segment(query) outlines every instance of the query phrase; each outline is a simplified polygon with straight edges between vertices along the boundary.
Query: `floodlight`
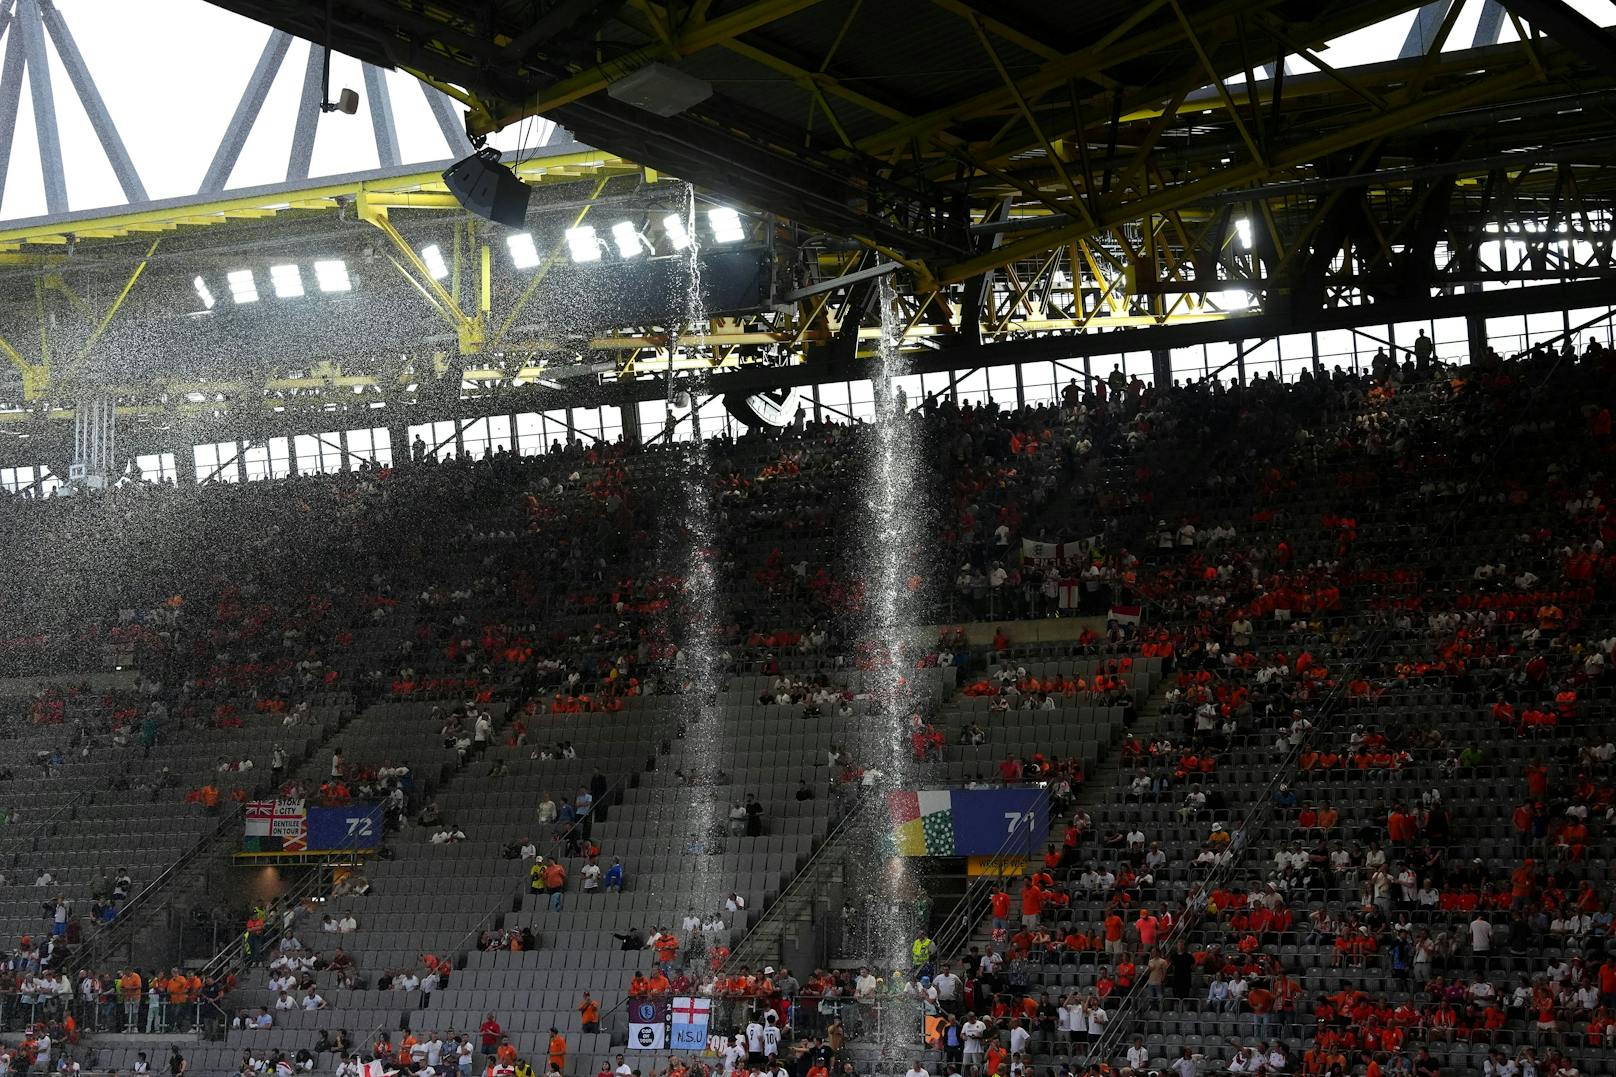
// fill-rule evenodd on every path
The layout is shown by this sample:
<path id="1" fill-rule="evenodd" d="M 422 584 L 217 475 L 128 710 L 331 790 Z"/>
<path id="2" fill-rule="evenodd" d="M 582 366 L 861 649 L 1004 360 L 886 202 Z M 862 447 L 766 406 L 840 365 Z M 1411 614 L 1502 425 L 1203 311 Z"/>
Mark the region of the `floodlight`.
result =
<path id="1" fill-rule="evenodd" d="M 211 310 L 215 304 L 215 300 L 203 277 L 199 275 L 193 281 L 196 293 L 206 309 Z"/>
<path id="2" fill-rule="evenodd" d="M 643 243 L 641 235 L 635 225 L 628 221 L 620 221 L 613 225 L 611 230 L 614 242 L 620 256 L 626 259 L 635 257 L 643 253 Z"/>
<path id="3" fill-rule="evenodd" d="M 440 280 L 448 276 L 449 270 L 445 263 L 440 248 L 434 244 L 423 247 L 420 253 L 422 260 L 431 276 Z"/>
<path id="4" fill-rule="evenodd" d="M 513 264 L 517 269 L 527 269 L 538 265 L 540 260 L 532 236 L 527 233 L 519 233 L 507 237 L 506 241 Z"/>
<path id="5" fill-rule="evenodd" d="M 567 229 L 565 235 L 572 261 L 576 263 L 594 262 L 600 259 L 600 245 L 593 227 L 588 225 Z"/>
<path id="6" fill-rule="evenodd" d="M 681 214 L 671 213 L 665 216 L 662 222 L 664 230 L 669 242 L 675 251 L 682 251 L 690 246 L 690 237 Z"/>
<path id="7" fill-rule="evenodd" d="M 227 280 L 234 303 L 241 305 L 258 301 L 259 296 L 253 271 L 249 269 L 244 269 L 227 272 Z"/>
<path id="8" fill-rule="evenodd" d="M 714 207 L 708 211 L 708 218 L 715 240 L 720 243 L 736 242 L 744 239 L 746 234 L 738 212 L 731 207 Z"/>
<path id="9" fill-rule="evenodd" d="M 341 259 L 314 261 L 313 268 L 321 292 L 345 292 L 351 290 L 351 282 L 345 264 Z"/>
<path id="10" fill-rule="evenodd" d="M 275 295 L 280 298 L 294 298 L 303 296 L 305 292 L 299 268 L 296 264 L 282 264 L 270 266 L 271 282 Z"/>

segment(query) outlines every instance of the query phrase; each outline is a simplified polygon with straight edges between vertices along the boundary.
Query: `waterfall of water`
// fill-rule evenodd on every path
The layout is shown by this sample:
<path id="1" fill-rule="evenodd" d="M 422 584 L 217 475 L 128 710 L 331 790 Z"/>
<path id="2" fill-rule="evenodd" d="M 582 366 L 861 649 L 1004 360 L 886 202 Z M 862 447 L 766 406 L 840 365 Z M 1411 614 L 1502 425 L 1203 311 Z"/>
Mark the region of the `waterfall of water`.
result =
<path id="1" fill-rule="evenodd" d="M 685 814 L 688 830 L 689 870 L 680 887 L 689 907 L 704 918 L 722 907 L 726 894 L 718 891 L 719 853 L 731 845 L 727 837 L 728 801 L 747 792 L 717 784 L 724 742 L 719 698 L 725 669 L 717 635 L 720 624 L 719 582 L 716 571 L 719 543 L 711 461 L 697 421 L 702 383 L 690 384 L 691 440 L 683 445 L 677 462 L 679 486 L 675 501 L 682 504 L 682 515 L 674 524 L 677 550 L 670 550 L 669 569 L 683 576 L 682 600 L 671 605 L 667 633 L 680 649 L 674 670 L 679 689 L 678 718 L 681 733 L 684 783 L 674 791 L 672 808 Z M 671 423 L 676 382 L 673 376 L 673 357 L 680 336 L 704 333 L 707 320 L 702 293 L 694 191 L 686 185 L 686 209 L 690 239 L 678 315 L 669 336 L 669 411 Z"/>
<path id="2" fill-rule="evenodd" d="M 855 743 L 858 761 L 868 770 L 872 794 L 884 798 L 917 788 L 917 766 L 911 746 L 912 719 L 919 707 L 909 670 L 915 651 L 915 619 L 911 606 L 924 518 L 924 484 L 918 468 L 918 433 L 892 383 L 907 370 L 901 347 L 903 317 L 887 277 L 880 285 L 881 336 L 873 377 L 876 387 L 876 412 L 872 426 L 864 432 L 869 463 L 864 492 L 867 521 L 863 545 L 865 602 L 860 634 L 869 666 L 866 683 L 873 707 Z M 926 902 L 923 884 L 909 858 L 900 855 L 892 840 L 890 816 L 878 809 L 862 839 L 868 846 L 863 878 L 848 880 L 850 891 L 864 894 L 869 922 L 867 962 L 880 976 L 906 980 L 910 977 L 910 945 L 924 929 Z M 894 998 L 874 1031 L 884 1057 L 896 1061 L 906 1059 L 921 1043 L 920 1011 Z"/>

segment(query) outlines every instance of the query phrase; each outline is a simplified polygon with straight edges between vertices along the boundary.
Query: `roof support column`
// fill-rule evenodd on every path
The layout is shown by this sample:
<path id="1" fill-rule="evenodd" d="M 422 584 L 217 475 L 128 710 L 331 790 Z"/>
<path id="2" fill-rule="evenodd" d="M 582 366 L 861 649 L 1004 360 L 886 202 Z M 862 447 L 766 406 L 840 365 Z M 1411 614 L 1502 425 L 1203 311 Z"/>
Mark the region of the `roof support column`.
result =
<path id="1" fill-rule="evenodd" d="M 20 101 L 20 95 L 25 67 L 25 60 L 20 34 L 17 30 L 14 15 L 8 10 L 0 19 L 0 33 L 10 32 L 6 39 L 3 68 L 0 72 L 0 200 L 3 198 Z"/>
<path id="2" fill-rule="evenodd" d="M 1417 9 L 1416 17 L 1405 38 L 1399 54 L 1399 59 L 1408 59 L 1424 55 L 1427 51 L 1446 15 L 1452 0 L 1434 0 Z"/>
<path id="3" fill-rule="evenodd" d="M 66 71 L 127 200 L 131 204 L 148 201 L 147 193 L 88 67 L 64 19 L 49 0 L 39 0 L 44 27 L 50 35 Z"/>
<path id="4" fill-rule="evenodd" d="M 364 83 L 380 165 L 384 167 L 394 167 L 400 163 L 399 145 L 391 102 L 384 71 L 372 64 L 366 63 L 362 65 Z"/>
<path id="5" fill-rule="evenodd" d="M 303 180 L 309 177 L 312 157 L 323 96 L 323 82 L 324 46 L 310 43 L 286 177 L 288 181 Z"/>
<path id="6" fill-rule="evenodd" d="M 14 29 L 20 33 L 29 75 L 29 83 L 48 212 L 53 215 L 68 212 L 68 206 L 59 130 L 57 124 L 41 14 L 38 0 L 20 0 Z"/>
<path id="7" fill-rule="evenodd" d="M 1471 47 L 1479 48 L 1496 44 L 1500 36 L 1505 13 L 1501 0 L 1483 0 L 1483 5 L 1480 12 Z"/>
<path id="8" fill-rule="evenodd" d="M 270 34 L 205 175 L 198 193 L 211 193 L 223 190 L 238 159 L 245 142 L 261 110 L 270 88 L 289 48 L 291 36 L 277 29 Z"/>
<path id="9" fill-rule="evenodd" d="M 450 98 L 431 85 L 421 81 L 421 88 L 453 156 L 468 156 L 473 152 L 473 148 L 462 123 L 458 123 Z"/>

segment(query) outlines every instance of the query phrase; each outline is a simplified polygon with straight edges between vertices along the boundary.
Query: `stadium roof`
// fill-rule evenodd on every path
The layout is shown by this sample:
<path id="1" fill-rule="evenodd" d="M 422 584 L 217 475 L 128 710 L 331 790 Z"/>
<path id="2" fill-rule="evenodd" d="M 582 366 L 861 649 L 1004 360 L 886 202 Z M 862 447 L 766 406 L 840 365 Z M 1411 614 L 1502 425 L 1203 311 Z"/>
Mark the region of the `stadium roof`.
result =
<path id="1" fill-rule="evenodd" d="M 464 102 L 473 131 L 495 130 L 535 113 L 568 127 L 581 140 L 691 180 L 713 191 L 923 263 L 946 283 L 1027 254 L 1277 181 L 1320 181 L 1372 169 L 1536 153 L 1552 143 L 1603 164 L 1612 148 L 1602 134 L 1616 51 L 1610 34 L 1563 0 L 1419 4 L 1404 0 L 1109 0 L 1074 8 L 1030 0 L 769 0 L 469 2 L 219 0 L 222 5 L 378 64 L 396 65 L 433 81 Z M 710 85 L 711 96 L 677 116 L 661 117 L 613 97 L 607 87 L 657 61 Z M 1319 54 L 1323 44 L 1400 16 L 1406 30 L 1385 32 L 1385 62 L 1345 73 Z M 1008 197 L 1022 214 L 1051 220 L 986 251 L 968 229 Z M 1479 50 L 1448 48 L 1500 36 L 1504 27 L 1525 29 L 1530 39 Z M 1467 7 L 1474 11 L 1470 42 L 1453 35 Z M 1600 112 L 1575 112 L 1567 101 L 1600 103 Z M 1290 73 L 1272 68 L 1283 57 L 1292 58 Z"/>

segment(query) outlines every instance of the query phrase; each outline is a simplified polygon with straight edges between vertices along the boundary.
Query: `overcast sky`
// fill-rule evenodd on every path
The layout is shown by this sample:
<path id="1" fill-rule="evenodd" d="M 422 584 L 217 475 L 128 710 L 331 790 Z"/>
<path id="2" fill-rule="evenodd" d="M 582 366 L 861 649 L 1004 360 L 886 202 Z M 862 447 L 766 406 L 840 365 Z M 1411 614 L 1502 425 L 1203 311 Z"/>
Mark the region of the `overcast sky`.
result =
<path id="1" fill-rule="evenodd" d="M 93 74 L 151 198 L 195 194 L 270 31 L 265 27 L 200 0 L 56 0 Z M 70 203 L 73 210 L 122 205 L 125 200 L 52 45 L 47 44 Z M 229 182 L 232 188 L 284 180 L 303 73 L 310 45 L 294 40 Z M 321 116 L 310 172 L 315 177 L 377 167 L 378 161 L 358 61 L 338 55 L 332 61 L 332 92 L 351 86 L 362 95 L 359 114 Z M 25 82 L 8 175 L 0 205 L 0 221 L 46 213 L 29 85 Z M 417 83 L 406 74 L 386 73 L 404 162 L 433 162 L 452 156 Z M 1333 66 L 1344 67 L 1395 56 L 1415 16 L 1408 14 L 1332 43 L 1326 55 Z M 541 141 L 549 125 L 536 120 L 502 132 L 491 141 L 505 150 Z M 1469 45 L 1483 0 L 1467 0 L 1452 34 L 1452 45 Z M 1616 23 L 1616 6 L 1609 0 L 1571 0 L 1572 5 L 1603 24 Z M 1506 22 L 1504 40 L 1516 37 Z"/>

